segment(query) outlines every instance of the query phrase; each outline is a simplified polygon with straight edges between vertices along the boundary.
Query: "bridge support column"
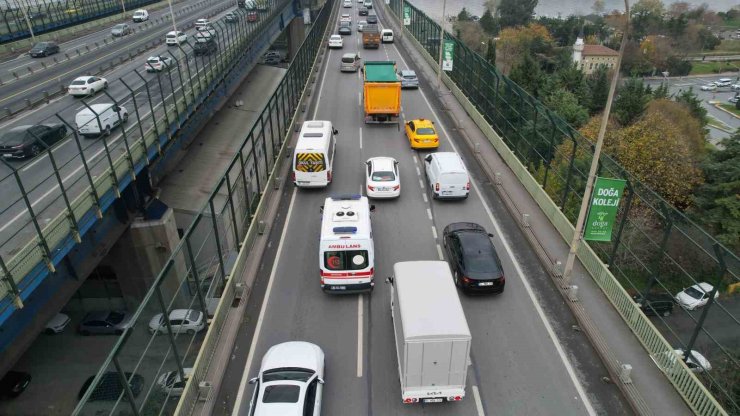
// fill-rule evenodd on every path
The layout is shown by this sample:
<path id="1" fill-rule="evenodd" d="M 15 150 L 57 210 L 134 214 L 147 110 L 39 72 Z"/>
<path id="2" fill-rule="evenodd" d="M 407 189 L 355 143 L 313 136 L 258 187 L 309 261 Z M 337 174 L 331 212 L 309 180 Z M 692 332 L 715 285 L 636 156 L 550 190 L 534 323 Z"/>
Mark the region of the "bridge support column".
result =
<path id="1" fill-rule="evenodd" d="M 298 51 L 302 43 L 305 38 L 305 26 L 302 18 L 299 17 L 292 20 L 287 29 L 288 47 L 288 57 L 292 60 Z"/>

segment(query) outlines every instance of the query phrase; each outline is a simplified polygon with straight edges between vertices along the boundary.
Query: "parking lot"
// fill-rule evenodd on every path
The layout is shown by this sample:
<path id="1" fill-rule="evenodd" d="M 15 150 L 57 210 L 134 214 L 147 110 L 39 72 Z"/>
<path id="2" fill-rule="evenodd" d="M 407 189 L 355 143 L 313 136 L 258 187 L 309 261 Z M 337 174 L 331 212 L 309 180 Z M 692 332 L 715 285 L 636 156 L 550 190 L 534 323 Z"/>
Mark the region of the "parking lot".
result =
<path id="1" fill-rule="evenodd" d="M 84 314 L 83 312 L 66 312 L 71 318 L 71 322 L 62 333 L 54 335 L 41 334 L 16 364 L 13 370 L 31 373 L 32 379 L 26 390 L 17 398 L 0 402 L 0 415 L 28 416 L 53 415 L 69 415 L 77 404 L 81 387 L 89 377 L 95 375 L 120 337 L 113 335 L 98 335 L 84 336 L 77 333 L 77 327 Z M 139 374 L 144 378 L 143 387 L 136 401 L 141 403 L 146 396 L 159 395 L 162 401 L 168 400 L 166 393 L 156 385 L 157 379 L 164 373 L 178 369 L 172 358 L 163 361 L 162 357 L 173 357 L 173 353 L 168 335 L 152 335 L 148 330 L 149 320 L 156 312 L 143 316 L 136 324 L 123 352 L 119 357 L 123 371 Z M 186 365 L 192 365 L 205 333 L 203 330 L 194 336 L 184 334 L 176 336 L 177 353 L 184 358 Z M 97 410 L 103 410 L 107 415 L 117 402 L 113 401 L 100 401 L 86 405 L 85 414 L 95 414 Z M 176 400 L 170 399 L 173 411 Z M 116 368 L 111 364 L 107 371 L 112 371 Z M 144 350 L 148 351 L 141 360 L 141 355 Z M 123 409 L 122 404 L 118 402 L 118 409 Z"/>
<path id="2" fill-rule="evenodd" d="M 734 131 L 740 127 L 740 119 L 726 112 L 715 107 L 711 102 L 716 102 L 729 104 L 729 99 L 735 96 L 736 92 L 730 87 L 721 87 L 714 91 L 702 91 L 701 87 L 722 78 L 732 78 L 734 84 L 740 84 L 740 77 L 727 75 L 709 75 L 698 77 L 674 77 L 662 79 L 649 79 L 644 82 L 654 88 L 665 82 L 668 85 L 670 94 L 678 94 L 690 88 L 692 88 L 707 110 L 709 116 L 719 121 L 726 129 L 721 129 L 711 126 L 708 127 L 710 132 L 709 137 L 710 142 L 714 144 L 718 143 L 722 139 L 731 136 Z"/>

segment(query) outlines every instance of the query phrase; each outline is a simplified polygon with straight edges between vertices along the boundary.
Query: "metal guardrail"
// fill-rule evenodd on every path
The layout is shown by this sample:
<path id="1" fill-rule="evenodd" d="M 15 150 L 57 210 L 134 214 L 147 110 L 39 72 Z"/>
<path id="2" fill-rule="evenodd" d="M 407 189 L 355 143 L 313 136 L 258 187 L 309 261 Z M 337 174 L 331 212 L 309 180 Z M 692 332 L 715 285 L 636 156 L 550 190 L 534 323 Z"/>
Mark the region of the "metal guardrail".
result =
<path id="1" fill-rule="evenodd" d="M 188 117 L 202 108 L 203 102 L 219 88 L 225 88 L 223 81 L 230 71 L 245 56 L 252 39 L 270 25 L 273 17 L 291 3 L 286 0 L 270 0 L 269 9 L 257 23 L 248 23 L 243 8 L 236 11 L 242 16 L 235 25 L 216 21 L 213 28 L 217 31 L 218 53 L 195 57 L 192 43 L 187 43 L 166 54 L 175 63 L 171 70 L 158 73 L 149 80 L 137 71 L 111 83 L 111 90 L 114 83 L 128 92 L 117 97 L 105 92 L 109 100 L 129 109 L 129 120 L 117 134 L 84 144 L 72 119 L 68 120 L 58 114 L 45 122 L 67 125 L 68 135 L 51 148 L 37 138 L 32 149 L 40 153 L 34 163 L 45 157 L 36 169 L 44 168 L 46 177 L 29 179 L 25 167 L 11 166 L 0 158 L 13 173 L 0 180 L 0 187 L 5 195 L 20 195 L 19 199 L 0 201 L 0 216 L 9 219 L 3 224 L 0 245 L 0 270 L 4 284 L 0 285 L 0 317 L 7 318 L 14 307 L 22 307 L 22 301 L 54 266 L 79 239 L 143 167 L 160 155 L 187 122 Z"/>
<path id="2" fill-rule="evenodd" d="M 602 155 L 601 175 L 623 178 L 628 181 L 626 202 L 620 209 L 618 230 L 611 243 L 581 244 L 578 257 L 659 367 L 694 411 L 702 415 L 725 415 L 724 405 L 735 414 L 740 408 L 731 386 L 714 377 L 711 371 L 696 376 L 673 352 L 674 348 L 713 350 L 716 361 L 730 367 L 729 373 L 740 371 L 737 358 L 716 339 L 721 333 L 713 333 L 703 325 L 711 309 L 714 319 L 725 319 L 737 331 L 740 327 L 738 319 L 718 302 L 709 302 L 698 318 L 684 311 L 696 324 L 691 333 L 682 333 L 671 326 L 669 318 L 657 317 L 655 323 L 643 314 L 625 289 L 640 293 L 655 292 L 671 293 L 675 287 L 685 287 L 707 279 L 718 288 L 740 281 L 740 263 L 737 256 L 625 170 L 614 160 Z M 577 212 L 571 205 L 578 204 L 584 191 L 586 173 L 578 168 L 589 165 L 592 156 L 590 143 L 558 116 L 500 73 L 497 69 L 449 33 L 444 38 L 455 43 L 453 71 L 447 72 L 443 78 L 496 148 L 566 241 L 570 241 Z M 435 66 L 439 52 L 440 26 L 416 7 L 404 0 L 403 5 L 410 8 L 411 24 L 405 27 L 431 65 Z M 556 157 L 566 158 L 568 169 L 556 173 L 552 167 Z M 390 0 L 390 7 L 396 18 L 402 15 L 400 0 Z M 571 141 L 570 152 L 558 155 L 558 142 Z M 544 149 L 536 147 L 535 139 L 545 144 Z M 655 325 L 666 328 L 663 335 Z M 650 228 L 647 224 L 659 224 Z M 713 270 L 709 276 L 705 270 Z"/>
<path id="3" fill-rule="evenodd" d="M 31 31 L 35 36 L 78 25 L 87 22 L 124 12 L 124 6 L 129 18 L 137 8 L 160 2 L 162 0 L 36 0 L 32 2 L 17 2 L 7 3 L 0 8 L 0 44 L 22 39 L 31 38 Z"/>
<path id="4" fill-rule="evenodd" d="M 146 328 L 152 315 L 158 313 L 166 314 L 179 307 L 207 313 L 205 298 L 214 284 L 222 288 L 219 305 L 205 332 L 177 333 L 167 326 L 163 334 L 146 335 L 143 328 L 126 330 L 110 353 L 92 385 L 98 387 L 89 390 L 73 414 L 112 414 L 126 410 L 136 415 L 153 414 L 188 414 L 209 390 L 205 377 L 227 314 L 237 291 L 235 279 L 244 268 L 246 258 L 258 231 L 256 224 L 263 214 L 265 195 L 274 191 L 275 172 L 279 168 L 303 100 L 324 35 L 333 1 L 329 0 L 319 14 L 283 78 L 211 193 L 208 200 L 187 229 L 133 317 L 137 326 Z M 188 382 L 184 389 L 177 393 L 160 385 L 157 381 L 170 374 Z M 130 380 L 130 387 L 115 391 L 106 390 L 100 383 L 104 376 Z M 102 404 L 90 401 L 90 395 L 108 393 L 115 400 Z M 229 260 L 237 249 L 241 251 L 232 266 Z M 181 394 L 179 403 L 169 399 Z"/>

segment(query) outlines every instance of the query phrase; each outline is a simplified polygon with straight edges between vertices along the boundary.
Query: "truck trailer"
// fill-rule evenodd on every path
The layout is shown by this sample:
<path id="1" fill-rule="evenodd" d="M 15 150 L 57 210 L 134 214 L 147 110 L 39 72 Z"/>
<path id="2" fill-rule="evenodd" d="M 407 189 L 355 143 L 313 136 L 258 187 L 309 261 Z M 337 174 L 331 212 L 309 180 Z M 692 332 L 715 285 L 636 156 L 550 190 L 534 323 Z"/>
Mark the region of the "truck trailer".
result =
<path id="1" fill-rule="evenodd" d="M 364 49 L 375 48 L 375 49 L 379 48 L 380 43 L 381 39 L 380 32 L 377 24 L 368 24 L 363 27 L 362 34 L 362 41 Z"/>
<path id="2" fill-rule="evenodd" d="M 403 403 L 434 403 L 448 401 L 460 401 L 464 396 L 471 344 L 471 335 L 448 264 L 443 261 L 409 261 L 396 263 L 394 267 L 394 276 L 388 279 L 391 287 L 391 310 L 394 329 L 402 399 Z"/>
<path id="3" fill-rule="evenodd" d="M 363 68 L 364 80 L 363 88 L 365 119 L 365 123 L 386 124 L 398 124 L 401 105 L 401 84 L 396 73 L 395 61 L 365 61 Z"/>

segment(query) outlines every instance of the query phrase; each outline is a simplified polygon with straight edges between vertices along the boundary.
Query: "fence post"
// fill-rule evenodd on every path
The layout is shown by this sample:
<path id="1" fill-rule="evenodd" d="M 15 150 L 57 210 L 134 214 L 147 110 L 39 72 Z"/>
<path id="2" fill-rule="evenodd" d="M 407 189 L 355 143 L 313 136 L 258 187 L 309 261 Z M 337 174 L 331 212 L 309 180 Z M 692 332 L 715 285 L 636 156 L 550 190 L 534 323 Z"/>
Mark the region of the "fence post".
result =
<path id="1" fill-rule="evenodd" d="M 634 190 L 631 185 L 631 181 L 627 180 L 626 187 L 629 192 L 628 194 L 626 203 L 622 218 L 614 241 L 612 251 L 610 255 L 609 260 L 608 266 L 610 270 L 613 270 L 614 263 L 616 258 L 617 251 L 619 246 L 624 228 L 629 216 L 634 195 Z"/>
<path id="2" fill-rule="evenodd" d="M 71 130 L 73 134 L 79 155 L 82 161 L 85 174 L 88 180 L 95 203 L 96 207 L 96 215 L 100 220 L 103 216 L 102 212 L 102 208 L 98 194 L 85 156 L 76 129 L 72 126 L 57 113 L 54 115 Z"/>
<path id="3" fill-rule="evenodd" d="M 225 285 L 226 278 L 226 274 L 222 249 L 220 241 L 220 237 L 218 229 L 218 224 L 216 220 L 216 213 L 212 197 L 209 201 L 209 205 L 211 213 L 212 225 L 214 229 L 214 233 L 216 242 L 217 251 L 219 259 L 219 266 L 221 273 L 222 284 L 223 282 Z"/>
<path id="4" fill-rule="evenodd" d="M 147 96 L 148 101 L 150 106 L 150 114 L 152 119 L 155 132 L 157 137 L 155 141 L 157 146 L 157 151 L 161 156 L 160 134 L 156 120 L 154 107 L 152 101 L 151 95 L 148 83 L 146 79 L 138 72 L 138 69 L 133 71 L 143 82 L 146 90 Z M 141 123 L 141 120 L 138 121 Z"/>

